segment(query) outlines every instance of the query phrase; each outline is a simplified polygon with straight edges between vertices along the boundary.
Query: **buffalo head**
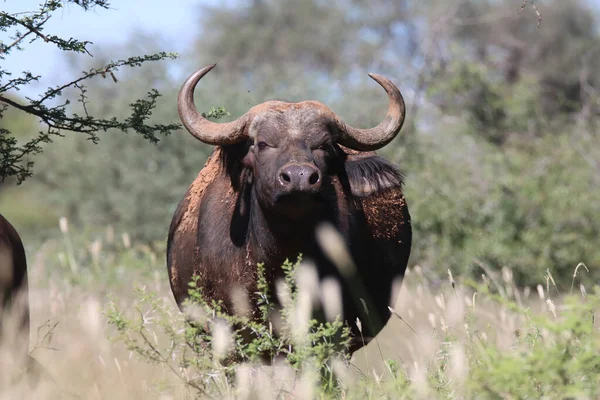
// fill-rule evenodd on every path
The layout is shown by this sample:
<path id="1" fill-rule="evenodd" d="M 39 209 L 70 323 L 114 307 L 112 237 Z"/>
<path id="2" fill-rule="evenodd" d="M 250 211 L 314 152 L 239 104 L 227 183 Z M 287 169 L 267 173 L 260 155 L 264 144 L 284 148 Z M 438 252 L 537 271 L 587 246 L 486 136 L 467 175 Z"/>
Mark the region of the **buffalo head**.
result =
<path id="1" fill-rule="evenodd" d="M 245 114 L 234 121 L 226 123 L 215 123 L 204 118 L 195 107 L 193 93 L 198 81 L 217 64 L 213 64 L 197 71 L 186 80 L 180 91 L 178 99 L 178 111 L 184 126 L 194 137 L 207 144 L 225 146 L 246 144 L 246 153 L 242 163 L 253 173 L 246 179 L 252 179 L 257 200 L 262 209 L 291 218 L 303 218 L 308 215 L 315 215 L 322 203 L 323 194 L 331 187 L 327 176 L 342 164 L 340 157 L 344 154 L 338 145 L 359 151 L 374 151 L 388 144 L 401 129 L 405 116 L 405 105 L 399 89 L 387 78 L 374 74 L 368 74 L 385 89 L 390 101 L 387 116 L 378 126 L 368 129 L 358 129 L 345 123 L 325 105 L 315 101 L 292 103 L 277 101 L 268 101 L 252 108 Z"/>

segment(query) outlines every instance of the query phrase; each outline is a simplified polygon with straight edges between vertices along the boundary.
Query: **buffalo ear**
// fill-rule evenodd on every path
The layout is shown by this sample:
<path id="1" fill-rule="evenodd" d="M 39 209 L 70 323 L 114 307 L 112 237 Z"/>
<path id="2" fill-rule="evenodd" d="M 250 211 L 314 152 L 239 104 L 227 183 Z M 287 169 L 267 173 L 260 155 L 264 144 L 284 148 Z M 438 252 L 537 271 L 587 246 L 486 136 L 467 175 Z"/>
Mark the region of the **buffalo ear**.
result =
<path id="1" fill-rule="evenodd" d="M 247 153 L 242 160 L 242 164 L 246 167 L 252 169 L 254 168 L 255 162 L 254 149 L 254 145 L 253 145 L 251 146 L 250 146 Z"/>
<path id="2" fill-rule="evenodd" d="M 345 169 L 353 196 L 360 198 L 364 198 L 384 191 L 393 188 L 402 189 L 403 181 L 403 175 L 395 166 L 379 156 L 361 156 L 349 155 L 345 164 Z"/>

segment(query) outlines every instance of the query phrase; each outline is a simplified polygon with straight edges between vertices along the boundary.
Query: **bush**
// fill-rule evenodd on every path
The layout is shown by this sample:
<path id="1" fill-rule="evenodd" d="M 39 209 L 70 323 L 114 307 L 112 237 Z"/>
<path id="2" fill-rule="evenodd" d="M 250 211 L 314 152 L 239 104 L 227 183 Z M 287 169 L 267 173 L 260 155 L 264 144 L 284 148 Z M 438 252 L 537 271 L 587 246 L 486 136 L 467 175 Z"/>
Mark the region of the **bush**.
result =
<path id="1" fill-rule="evenodd" d="M 125 346 L 148 362 L 159 363 L 169 367 L 183 382 L 198 394 L 208 395 L 219 391 L 219 385 L 225 384 L 238 369 L 238 363 L 258 363 L 265 358 L 297 372 L 315 370 L 323 392 L 333 394 L 338 389 L 334 383 L 332 363 L 348 359 L 346 353 L 350 340 L 350 329 L 343 324 L 338 316 L 334 321 L 321 324 L 313 319 L 305 319 L 310 313 L 311 301 L 309 292 L 300 290 L 295 277 L 301 259 L 294 264 L 288 261 L 282 266 L 285 272 L 285 281 L 279 295 L 284 306 L 279 316 L 273 304 L 262 265 L 258 269 L 258 302 L 259 316 L 255 318 L 228 315 L 223 311 L 221 302 L 206 303 L 195 280 L 190 283 L 189 298 L 184 305 L 187 312 L 187 319 L 181 315 L 173 316 L 170 307 L 153 293 L 148 293 L 142 289 L 137 290 L 139 304 L 134 307 L 138 315 L 135 319 L 129 317 L 113 302 L 108 312 L 108 319 L 118 332 L 114 339 L 123 342 Z M 156 335 L 157 327 L 161 330 L 166 346 L 161 347 Z"/>
<path id="2" fill-rule="evenodd" d="M 448 267 L 462 275 L 469 274 L 476 278 L 486 269 L 497 271 L 506 266 L 515 270 L 515 278 L 520 286 L 537 284 L 549 269 L 559 282 L 569 282 L 572 269 L 580 260 L 593 267 L 600 265 L 600 247 L 596 246 L 600 230 L 600 193 L 598 189 L 598 172 L 590 163 L 590 159 L 596 159 L 600 154 L 585 136 L 570 127 L 566 127 L 564 133 L 536 138 L 514 136 L 501 149 L 480 138 L 463 135 L 463 125 L 455 120 L 443 120 L 428 132 L 419 133 L 416 139 L 418 152 L 404 156 L 392 155 L 406 173 L 406 195 L 412 218 L 414 234 L 411 263 L 420 265 L 434 276 L 441 277 Z M 594 279 L 600 278 L 599 270 L 592 268 Z M 591 138 L 596 127 L 590 127 Z"/>
<path id="3" fill-rule="evenodd" d="M 358 368 L 356 354 L 351 361 L 344 353 L 349 332 L 338 321 L 322 325 L 313 320 L 298 331 L 297 318 L 299 304 L 294 272 L 299 264 L 284 264 L 287 284 L 292 294 L 282 315 L 284 323 L 279 336 L 274 336 L 273 310 L 261 271 L 260 322 L 222 314 L 219 304 L 206 305 L 195 283 L 190 284 L 191 306 L 201 306 L 190 313 L 196 317 L 192 324 L 153 294 L 137 290 L 136 318 L 129 317 L 113 303 L 108 313 L 109 322 L 118 330 L 115 339 L 146 361 L 165 366 L 187 385 L 191 395 L 200 396 L 267 398 L 285 393 L 312 393 L 311 398 L 375 399 L 380 398 L 558 398 L 600 395 L 600 364 L 597 358 L 600 347 L 593 316 L 600 305 L 600 287 L 595 286 L 589 295 L 582 283 L 577 294 L 553 293 L 552 286 L 538 288 L 539 302 L 516 287 L 511 270 L 504 268 L 502 278 L 484 276 L 483 283 L 466 279 L 460 284 L 450 275 L 451 284 L 437 293 L 424 286 L 430 283 L 418 268 L 409 274 L 410 289 L 421 293 L 421 299 L 412 302 L 418 305 L 434 299 L 434 308 L 427 315 L 433 332 L 411 330 L 411 336 L 403 336 L 396 329 L 396 348 L 378 352 L 383 369 L 367 363 L 368 371 Z M 399 362 L 395 355 L 399 348 L 398 337 L 416 347 L 414 364 Z M 407 315 L 415 305 L 403 301 L 403 307 L 392 311 L 392 318 L 407 323 L 414 318 L 403 318 L 400 313 Z M 265 369 L 260 362 L 265 352 L 274 364 L 274 369 Z M 243 326 L 253 332 L 252 339 L 248 341 Z"/>

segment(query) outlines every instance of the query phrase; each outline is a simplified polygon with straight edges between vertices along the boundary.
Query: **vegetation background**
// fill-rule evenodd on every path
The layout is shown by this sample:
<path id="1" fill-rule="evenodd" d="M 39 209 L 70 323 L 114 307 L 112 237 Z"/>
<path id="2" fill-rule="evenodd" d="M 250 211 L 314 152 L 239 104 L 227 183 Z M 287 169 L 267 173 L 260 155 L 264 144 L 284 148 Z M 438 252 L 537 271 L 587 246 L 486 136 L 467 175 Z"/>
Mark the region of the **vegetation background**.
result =
<path id="1" fill-rule="evenodd" d="M 196 13 L 197 32 L 177 60 L 166 60 L 118 72 L 118 80 L 96 79 L 89 82 L 90 111 L 104 117 L 127 115 L 127 105 L 155 86 L 163 92 L 152 119 L 163 123 L 178 122 L 174 100 L 183 77 L 202 65 L 218 61 L 218 66 L 197 90 L 197 101 L 203 112 L 222 105 L 234 118 L 255 104 L 273 98 L 291 100 L 316 99 L 326 103 L 350 123 L 364 127 L 372 126 L 385 114 L 387 98 L 366 74 L 372 71 L 391 77 L 403 91 L 409 106 L 407 124 L 397 139 L 381 152 L 406 172 L 406 193 L 413 218 L 415 239 L 411 265 L 418 264 L 434 276 L 450 267 L 457 273 L 481 274 L 481 263 L 495 269 L 505 266 L 515 269 L 519 284 L 533 284 L 549 270 L 557 276 L 568 276 L 579 261 L 592 265 L 600 263 L 600 149 L 597 130 L 599 109 L 600 47 L 597 5 L 583 1 L 546 1 L 536 6 L 544 15 L 539 29 L 537 15 L 528 4 L 519 15 L 520 1 L 384 1 L 341 0 L 336 2 L 255 0 L 209 5 L 198 2 Z M 128 232 L 132 238 L 152 246 L 164 243 L 172 212 L 212 149 L 179 130 L 155 145 L 139 137 L 109 131 L 100 135 L 100 144 L 92 144 L 85 135 L 69 134 L 45 146 L 46 151 L 33 159 L 35 176 L 19 186 L 5 181 L 0 196 L 0 207 L 32 245 L 32 239 L 46 239 L 55 234 L 56 222 L 61 215 L 90 234 L 111 225 Z M 94 57 L 72 54 L 62 77 L 77 76 L 78 72 L 129 55 L 181 47 L 161 40 L 161 30 L 133 34 L 120 44 L 91 47 Z M 36 130 L 37 119 L 9 109 L 0 122 L 23 140 Z M 177 79 L 170 72 L 177 63 Z"/>
<path id="2" fill-rule="evenodd" d="M 600 279 L 600 11 L 598 1 L 551 0 L 531 2 L 486 0 L 331 0 L 232 0 L 221 3 L 199 1 L 194 10 L 194 25 L 184 47 L 164 38 L 162 29 L 137 31 L 118 43 L 90 46 L 93 56 L 68 55 L 59 74 L 63 80 L 116 58 L 157 51 L 179 51 L 180 58 L 152 63 L 117 73 L 118 81 L 97 78 L 88 83 L 89 111 L 105 118 L 127 116 L 127 106 L 155 86 L 163 93 L 151 119 L 155 123 L 177 123 L 176 96 L 185 75 L 213 61 L 219 64 L 200 84 L 195 99 L 202 112 L 221 105 L 235 118 L 257 103 L 270 99 L 323 101 L 353 126 L 371 127 L 386 114 L 387 96 L 366 74 L 373 71 L 391 78 L 402 91 L 408 104 L 407 121 L 398 138 L 380 152 L 403 169 L 406 176 L 406 195 L 413 221 L 414 242 L 409 267 L 418 270 L 430 289 L 446 284 L 449 269 L 457 280 L 511 272 L 510 283 L 529 292 L 552 279 L 558 290 L 572 290 L 574 269 L 581 261 L 590 269 L 585 281 L 591 286 Z M 73 132 L 44 146 L 44 152 L 34 157 L 34 175 L 20 185 L 8 178 L 0 188 L 0 210 L 22 234 L 34 270 L 33 285 L 42 290 L 55 290 L 53 300 L 63 304 L 72 293 L 95 287 L 100 303 L 105 295 L 126 292 L 135 283 L 153 285 L 168 296 L 167 276 L 163 261 L 167 229 L 176 206 L 212 150 L 180 129 L 153 144 L 141 137 L 112 131 L 99 133 L 98 145 Z M 37 133 L 39 120 L 9 108 L 2 116 L 0 127 L 9 129 L 21 143 Z M 68 222 L 68 231 L 57 229 L 61 216 Z"/>

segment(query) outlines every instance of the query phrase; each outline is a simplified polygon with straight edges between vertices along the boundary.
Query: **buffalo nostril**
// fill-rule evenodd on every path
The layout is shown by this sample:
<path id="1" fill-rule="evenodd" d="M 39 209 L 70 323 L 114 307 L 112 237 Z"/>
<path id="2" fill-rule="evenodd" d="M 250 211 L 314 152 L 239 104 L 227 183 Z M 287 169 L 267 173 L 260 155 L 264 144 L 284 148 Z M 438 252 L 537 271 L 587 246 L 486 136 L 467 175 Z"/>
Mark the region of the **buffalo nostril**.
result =
<path id="1" fill-rule="evenodd" d="M 291 180 L 290 176 L 286 173 L 281 173 L 281 175 L 280 175 L 282 180 L 288 183 L 292 181 Z"/>
<path id="2" fill-rule="evenodd" d="M 316 184 L 319 180 L 319 175 L 317 171 L 316 171 L 312 173 L 309 178 L 309 184 L 312 185 Z"/>

